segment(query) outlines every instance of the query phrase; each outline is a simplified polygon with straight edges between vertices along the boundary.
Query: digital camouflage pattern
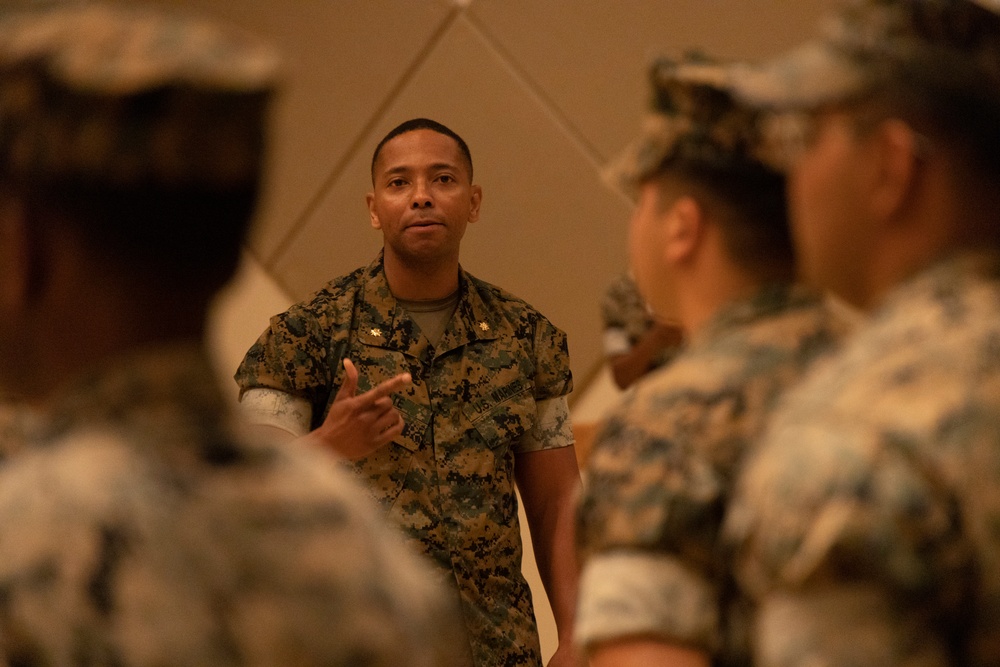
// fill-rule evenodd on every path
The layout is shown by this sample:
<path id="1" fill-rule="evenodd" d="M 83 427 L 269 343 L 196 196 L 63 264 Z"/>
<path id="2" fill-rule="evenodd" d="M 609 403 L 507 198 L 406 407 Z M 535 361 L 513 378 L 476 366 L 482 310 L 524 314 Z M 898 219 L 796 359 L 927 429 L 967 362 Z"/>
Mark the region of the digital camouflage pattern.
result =
<path id="1" fill-rule="evenodd" d="M 787 54 L 762 64 L 734 63 L 725 75 L 719 75 L 721 84 L 746 106 L 774 111 L 760 123 L 765 140 L 761 151 L 773 165 L 786 166 L 809 140 L 811 120 L 805 113 L 831 103 L 857 100 L 892 83 L 913 86 L 908 95 L 923 95 L 929 85 L 941 99 L 974 97 L 974 107 L 995 108 L 1000 87 L 1000 43 L 995 25 L 1000 17 L 1000 3 L 996 0 L 853 0 L 825 19 L 818 37 Z"/>
<path id="2" fill-rule="evenodd" d="M 220 252 L 192 274 L 219 281 L 228 274 L 225 252 L 234 256 L 262 163 L 264 105 L 275 84 L 273 52 L 251 39 L 192 19 L 138 8 L 79 3 L 32 9 L 15 0 L 0 6 L 0 173 L 4 194 L 4 233 L 30 247 L 21 272 L 39 289 L 18 290 L 17 304 L 5 303 L 3 323 L 6 359 L 37 346 L 19 344 L 30 316 L 75 292 L 60 285 L 104 251 L 113 267 L 79 292 L 82 328 L 134 346 L 112 360 L 105 341 L 79 342 L 80 332 L 69 325 L 60 334 L 84 373 L 45 398 L 41 414 L 17 412 L 0 426 L 0 665 L 158 667 L 173 665 L 342 667 L 457 664 L 448 619 L 460 613 L 431 582 L 433 574 L 388 530 L 351 481 L 318 452 L 246 440 L 231 427 L 219 390 L 199 343 L 149 346 L 149 331 L 132 320 L 157 310 L 165 322 L 172 313 L 181 324 L 158 333 L 159 339 L 184 336 L 206 288 L 195 293 L 192 310 L 163 288 L 119 288 L 120 275 L 138 276 L 144 268 L 193 268 L 186 256 L 160 244 L 138 261 L 143 245 L 134 241 L 156 224 L 151 207 L 139 205 L 130 225 L 117 228 L 89 209 L 94 197 L 124 208 L 151 193 L 208 195 L 192 219 L 236 218 L 235 229 L 208 233 Z M 87 306 L 142 293 L 144 307 L 95 312 Z M 54 222 L 30 211 L 43 197 L 65 193 Z M 39 366 L 55 380 L 70 370 L 42 352 Z M 230 189 L 244 201 L 237 210 L 219 210 L 220 190 Z M 186 219 L 177 218 L 162 237 L 181 245 Z M 47 238 L 74 226 L 66 242 Z"/>
<path id="3" fill-rule="evenodd" d="M 693 57 L 680 62 L 664 59 L 654 61 L 649 73 L 652 92 L 649 111 L 644 119 L 641 136 L 610 164 L 604 174 L 605 180 L 632 193 L 644 180 L 660 172 L 671 162 L 700 163 L 718 168 L 736 163 L 760 161 L 764 144 L 760 141 L 758 118 L 763 114 L 756 109 L 735 104 L 728 88 L 729 69 L 725 66 Z"/>
<path id="4" fill-rule="evenodd" d="M 257 180 L 263 160 L 263 121 L 267 99 L 277 84 L 278 61 L 275 51 L 236 29 L 223 29 L 199 19 L 148 8 L 79 3 L 28 8 L 18 2 L 0 9 L 0 168 L 12 176 L 74 182 L 100 181 L 103 185 L 232 186 Z"/>
<path id="5" fill-rule="evenodd" d="M 1000 63 L 997 59 L 999 46 L 978 25 L 1000 15 L 1000 2 L 990 0 L 850 0 L 839 11 L 826 17 L 817 38 L 781 57 L 761 64 L 738 63 L 733 65 L 725 79 L 739 98 L 755 107 L 784 108 L 815 108 L 832 101 L 851 99 L 870 91 L 912 65 L 926 64 L 929 59 L 961 57 L 968 66 L 995 83 L 1000 75 Z"/>
<path id="6" fill-rule="evenodd" d="M 0 663 L 11 665 L 107 665 L 155 667 L 165 665 L 303 665 L 342 666 L 456 665 L 440 622 L 453 612 L 430 582 L 430 570 L 407 554 L 400 539 L 386 529 L 349 480 L 319 452 L 247 441 L 231 429 L 214 377 L 196 345 L 177 345 L 132 354 L 80 379 L 51 400 L 47 411 L 0 464 Z"/>
<path id="7" fill-rule="evenodd" d="M 565 335 L 524 302 L 462 271 L 460 278 L 461 296 L 454 317 L 434 349 L 390 293 L 380 255 L 372 264 L 331 282 L 308 300 L 271 319 L 270 327 L 249 351 L 235 376 L 242 391 L 263 386 L 308 399 L 313 408 L 313 428 L 321 423 L 344 378 L 342 359 L 350 358 L 359 370 L 359 391 L 364 391 L 401 372 L 410 372 L 414 383 L 393 397 L 406 425 L 398 440 L 353 465 L 355 474 L 367 485 L 384 510 L 459 587 L 476 666 L 540 665 L 541 659 L 529 588 L 521 573 L 522 550 L 514 484 L 514 458 L 528 441 L 534 449 L 572 444 L 567 423 L 554 425 L 551 433 L 537 433 L 536 402 L 568 395 L 572 386 Z"/>
<path id="8" fill-rule="evenodd" d="M 1000 654 L 1000 257 L 983 253 L 944 260 L 899 287 L 836 359 L 791 393 L 746 470 L 727 528 L 738 548 L 739 575 L 744 588 L 762 599 L 757 665 L 829 664 L 847 667 L 874 664 L 890 666 L 995 665 Z"/>
<path id="9" fill-rule="evenodd" d="M 651 636 L 710 651 L 718 664 L 736 664 L 747 649 L 727 576 L 728 562 L 719 558 L 720 529 L 734 478 L 744 455 L 753 445 L 778 397 L 842 339 L 849 326 L 819 299 L 795 287 L 775 286 L 763 289 L 753 298 L 724 307 L 669 366 L 653 372 L 609 419 L 595 441 L 578 510 L 577 537 L 583 570 L 576 632 L 582 645 L 634 636 Z"/>
<path id="10" fill-rule="evenodd" d="M 626 273 L 622 273 L 611 282 L 604 294 L 601 303 L 601 312 L 604 329 L 604 350 L 606 356 L 610 356 L 627 353 L 655 323 L 654 317 L 640 293 L 633 279 Z M 678 353 L 679 347 L 661 349 L 654 363 L 654 367 L 662 366 L 670 361 Z"/>

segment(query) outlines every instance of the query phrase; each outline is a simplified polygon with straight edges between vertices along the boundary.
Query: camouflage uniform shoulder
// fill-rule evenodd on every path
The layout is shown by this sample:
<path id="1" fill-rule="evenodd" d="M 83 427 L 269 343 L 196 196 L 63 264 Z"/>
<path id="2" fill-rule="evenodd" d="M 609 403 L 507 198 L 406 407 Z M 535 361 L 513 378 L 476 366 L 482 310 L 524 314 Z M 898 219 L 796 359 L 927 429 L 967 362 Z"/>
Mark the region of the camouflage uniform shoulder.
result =
<path id="1" fill-rule="evenodd" d="M 729 516 L 727 531 L 739 550 L 739 572 L 744 588 L 753 592 L 805 587 L 818 580 L 843 591 L 861 579 L 897 596 L 908 596 L 913 609 L 933 609 L 939 619 L 958 619 L 962 613 L 981 613 L 1000 604 L 1000 579 L 995 565 L 1000 549 L 995 533 L 981 527 L 998 523 L 1000 500 L 997 492 L 1000 455 L 995 443 L 1000 421 L 1000 360 L 995 349 L 1000 336 L 1000 264 L 965 258 L 934 267 L 897 288 L 873 319 L 833 358 L 786 398 L 746 468 Z M 996 614 L 981 615 L 981 628 L 997 638 Z M 847 628 L 852 619 L 829 617 L 832 628 Z M 970 563 L 977 574 L 974 583 L 968 579 Z"/>
<path id="2" fill-rule="evenodd" d="M 778 288 L 763 290 L 756 298 L 737 303 L 717 316 L 670 365 L 652 372 L 639 382 L 630 398 L 609 418 L 595 443 L 588 466 L 590 488 L 583 499 L 590 518 L 580 531 L 588 548 L 657 543 L 661 549 L 669 539 L 677 540 L 674 546 L 695 544 L 698 536 L 715 535 L 697 522 L 713 516 L 711 512 L 679 511 L 679 507 L 703 507 L 728 494 L 727 486 L 743 454 L 761 431 L 778 397 L 823 356 L 834 351 L 842 333 L 829 321 L 836 318 L 817 297 L 797 289 Z M 710 544 L 704 544 L 704 554 L 711 552 Z"/>
<path id="3" fill-rule="evenodd" d="M 638 290 L 637 286 L 627 273 L 621 273 L 609 284 L 601 298 L 600 307 L 604 328 L 620 328 L 625 330 L 631 342 L 636 340 L 655 322 L 652 314 Z"/>
<path id="4" fill-rule="evenodd" d="M 351 272 L 337 277 L 331 280 L 325 285 L 289 308 L 287 312 L 305 315 L 311 315 L 319 319 L 326 319 L 335 322 L 340 321 L 339 314 L 353 309 L 353 305 L 365 281 L 367 271 L 367 267 L 361 267 Z"/>
<path id="5" fill-rule="evenodd" d="M 242 664 L 354 665 L 364 655 L 366 665 L 453 664 L 430 655 L 451 643 L 436 627 L 451 611 L 425 570 L 403 547 L 349 479 L 319 450 L 254 440 L 234 431 L 199 345 L 131 354 L 64 389 L 27 447 L 0 466 L 0 587 L 11 594 L 0 599 L 0 663 L 55 664 Z"/>
<path id="6" fill-rule="evenodd" d="M 466 272 L 462 272 L 464 276 L 475 290 L 482 300 L 485 306 L 511 324 L 520 336 L 527 335 L 534 331 L 543 323 L 556 329 L 560 334 L 565 335 L 563 331 L 554 326 L 548 318 L 526 301 L 506 290 L 476 277 Z"/>
<path id="7" fill-rule="evenodd" d="M 698 367 L 718 369 L 729 368 L 726 375 L 733 379 L 756 375 L 767 375 L 780 366 L 786 365 L 789 371 L 797 372 L 815 358 L 832 351 L 854 330 L 855 322 L 842 309 L 831 307 L 829 302 L 808 289 L 775 284 L 760 291 L 753 299 L 735 304 L 717 315 L 691 343 L 688 354 L 678 360 L 695 366 L 692 380 L 696 381 Z"/>

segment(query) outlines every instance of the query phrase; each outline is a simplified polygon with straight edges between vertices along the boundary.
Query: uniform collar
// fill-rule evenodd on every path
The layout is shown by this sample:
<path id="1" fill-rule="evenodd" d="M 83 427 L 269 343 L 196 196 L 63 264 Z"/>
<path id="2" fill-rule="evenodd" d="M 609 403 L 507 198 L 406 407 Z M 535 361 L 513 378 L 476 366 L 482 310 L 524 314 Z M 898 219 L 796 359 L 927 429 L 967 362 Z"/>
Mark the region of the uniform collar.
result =
<path id="1" fill-rule="evenodd" d="M 358 339 L 362 344 L 398 350 L 415 357 L 429 361 L 432 352 L 437 356 L 476 341 L 497 339 L 509 325 L 488 306 L 472 277 L 459 266 L 459 299 L 454 316 L 446 328 L 437 348 L 433 348 L 420 332 L 418 327 L 391 293 L 384 270 L 383 255 L 380 251 L 376 259 L 363 270 L 363 297 L 360 309 Z"/>
<path id="2" fill-rule="evenodd" d="M 794 308 L 811 307 L 820 302 L 820 298 L 811 290 L 801 286 L 782 283 L 772 283 L 764 286 L 748 298 L 737 300 L 722 308 L 692 340 L 692 345 L 705 341 L 713 341 L 726 334 L 760 320 Z"/>
<path id="3" fill-rule="evenodd" d="M 873 320 L 892 318 L 915 303 L 921 303 L 931 300 L 944 306 L 949 318 L 961 318 L 965 313 L 962 305 L 965 296 L 976 284 L 991 283 L 1000 283 L 1000 252 L 990 249 L 962 250 L 934 262 L 893 288 L 885 297 L 873 313 Z"/>

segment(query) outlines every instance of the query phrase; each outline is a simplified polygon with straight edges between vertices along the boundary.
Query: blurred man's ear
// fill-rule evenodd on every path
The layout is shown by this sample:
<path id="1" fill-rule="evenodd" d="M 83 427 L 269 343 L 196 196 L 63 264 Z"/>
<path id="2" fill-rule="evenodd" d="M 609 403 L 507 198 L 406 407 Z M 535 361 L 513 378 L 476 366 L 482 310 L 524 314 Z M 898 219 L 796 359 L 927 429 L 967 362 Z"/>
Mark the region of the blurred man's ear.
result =
<path id="1" fill-rule="evenodd" d="M 882 122 L 872 134 L 870 139 L 873 143 L 870 157 L 874 164 L 874 181 L 872 185 L 872 210 L 879 220 L 889 220 L 895 217 L 898 212 L 908 205 L 913 194 L 922 152 L 923 137 L 902 120 L 890 119 Z"/>
<path id="2" fill-rule="evenodd" d="M 25 307 L 29 295 L 32 271 L 29 232 L 23 204 L 19 199 L 7 194 L 0 193 L 0 313 L 12 313 Z"/>
<path id="3" fill-rule="evenodd" d="M 695 255 L 703 234 L 704 216 L 700 205 L 694 198 L 684 195 L 675 200 L 666 213 L 666 240 L 665 249 L 667 261 L 671 263 L 683 263 Z"/>

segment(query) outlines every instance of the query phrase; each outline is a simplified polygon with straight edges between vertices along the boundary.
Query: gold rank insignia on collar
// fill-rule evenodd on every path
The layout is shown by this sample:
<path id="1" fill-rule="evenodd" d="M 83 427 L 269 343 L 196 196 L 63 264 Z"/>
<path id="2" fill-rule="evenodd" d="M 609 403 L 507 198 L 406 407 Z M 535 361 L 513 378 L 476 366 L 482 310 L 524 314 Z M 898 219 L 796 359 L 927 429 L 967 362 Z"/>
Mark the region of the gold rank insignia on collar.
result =
<path id="1" fill-rule="evenodd" d="M 483 331 L 489 331 L 490 329 L 489 325 L 484 321 L 482 321 L 478 323 L 478 327 Z"/>
<path id="2" fill-rule="evenodd" d="M 377 328 L 372 328 L 369 333 L 373 336 L 377 337 L 381 337 L 382 333 L 381 329 Z"/>

